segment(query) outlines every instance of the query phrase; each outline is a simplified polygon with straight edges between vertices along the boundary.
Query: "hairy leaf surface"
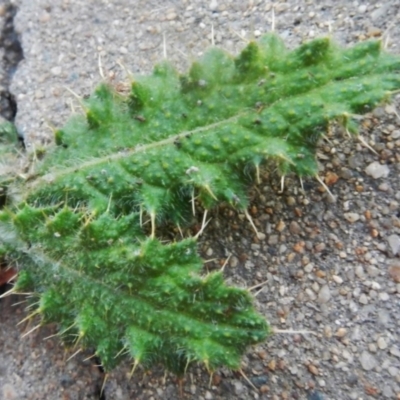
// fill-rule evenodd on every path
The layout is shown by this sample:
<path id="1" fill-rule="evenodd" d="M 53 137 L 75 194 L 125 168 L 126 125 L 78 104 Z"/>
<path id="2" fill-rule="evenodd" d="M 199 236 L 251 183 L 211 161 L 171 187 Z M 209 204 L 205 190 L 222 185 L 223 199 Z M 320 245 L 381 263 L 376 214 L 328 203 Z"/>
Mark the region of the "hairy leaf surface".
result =
<path id="1" fill-rule="evenodd" d="M 332 121 L 338 121 L 352 134 L 357 131 L 356 117 L 389 100 L 392 92 L 400 88 L 400 57 L 383 53 L 379 41 L 364 42 L 348 49 L 337 48 L 329 39 L 317 39 L 290 52 L 276 35 L 267 35 L 257 43 L 250 43 L 236 58 L 217 48 L 211 49 L 182 76 L 168 63 L 156 66 L 152 75 L 140 77 L 132 82 L 129 94 L 120 93 L 109 84 L 102 83 L 89 98 L 81 101 L 84 115 L 75 116 L 61 129 L 56 132 L 56 144 L 28 179 L 15 183 L 15 190 L 23 183 L 23 201 L 0 213 L 0 242 L 9 259 L 23 267 L 15 290 L 32 289 L 38 294 L 38 310 L 44 321 L 57 321 L 65 339 L 83 346 L 94 346 L 104 365 L 110 369 L 119 361 L 119 354 L 128 353 L 138 363 L 150 366 L 160 362 L 173 371 L 182 372 L 190 362 L 201 361 L 211 370 L 221 365 L 238 369 L 241 355 L 247 346 L 264 340 L 269 331 L 267 323 L 257 314 L 247 291 L 226 286 L 220 272 L 201 276 L 201 261 L 196 252 L 196 239 L 186 239 L 176 243 L 162 244 L 156 239 L 157 228 L 164 222 L 190 223 L 194 199 L 207 209 L 223 201 L 244 210 L 248 204 L 246 189 L 257 177 L 261 164 L 273 161 L 282 175 L 294 173 L 300 176 L 314 176 L 318 173 L 315 156 L 318 140 Z M 146 236 L 142 223 L 146 216 L 151 222 L 150 236 Z"/>

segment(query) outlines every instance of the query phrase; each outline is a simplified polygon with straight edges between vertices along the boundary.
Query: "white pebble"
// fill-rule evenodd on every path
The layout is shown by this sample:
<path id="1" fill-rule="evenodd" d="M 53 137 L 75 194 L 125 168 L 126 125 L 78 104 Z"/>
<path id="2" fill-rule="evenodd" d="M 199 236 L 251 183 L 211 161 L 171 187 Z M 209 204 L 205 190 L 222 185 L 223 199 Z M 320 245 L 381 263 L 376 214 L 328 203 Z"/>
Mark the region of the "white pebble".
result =
<path id="1" fill-rule="evenodd" d="M 377 342 L 378 347 L 382 350 L 386 349 L 388 345 L 383 337 L 380 337 Z"/>
<path id="2" fill-rule="evenodd" d="M 308 296 L 310 299 L 311 300 L 315 300 L 316 298 L 316 296 L 314 292 L 309 288 L 308 287 L 305 291 Z"/>
<path id="3" fill-rule="evenodd" d="M 348 222 L 353 223 L 359 220 L 360 219 L 360 215 L 356 213 L 348 212 L 350 213 L 344 213 L 344 216 Z"/>
<path id="4" fill-rule="evenodd" d="M 304 268 L 304 270 L 308 273 L 312 272 L 312 271 L 314 267 L 315 266 L 311 263 L 308 263 Z"/>
<path id="5" fill-rule="evenodd" d="M 61 74 L 62 70 L 60 66 L 56 66 L 56 67 L 51 68 L 51 72 L 53 75 L 57 75 L 56 76 Z"/>
<path id="6" fill-rule="evenodd" d="M 343 283 L 343 279 L 340 276 L 334 275 L 333 274 L 332 279 L 333 279 L 335 283 L 339 284 L 339 285 Z"/>
<path id="7" fill-rule="evenodd" d="M 371 176 L 375 179 L 376 179 L 388 176 L 390 171 L 388 166 L 387 165 L 383 165 L 376 161 L 374 161 L 366 167 L 365 171 L 367 175 Z"/>
<path id="8" fill-rule="evenodd" d="M 388 301 L 390 297 L 388 293 L 382 292 L 384 293 L 380 293 L 379 296 L 380 300 L 384 301 Z"/>
<path id="9" fill-rule="evenodd" d="M 364 4 L 360 5 L 358 8 L 358 12 L 361 13 L 365 13 L 367 10 L 368 6 Z"/>
<path id="10" fill-rule="evenodd" d="M 359 302 L 364 305 L 368 304 L 368 296 L 367 298 L 366 294 L 363 293 L 359 298 Z"/>
<path id="11" fill-rule="evenodd" d="M 209 3 L 209 7 L 211 11 L 215 11 L 218 7 L 218 2 L 215 0 L 211 0 L 210 5 Z"/>

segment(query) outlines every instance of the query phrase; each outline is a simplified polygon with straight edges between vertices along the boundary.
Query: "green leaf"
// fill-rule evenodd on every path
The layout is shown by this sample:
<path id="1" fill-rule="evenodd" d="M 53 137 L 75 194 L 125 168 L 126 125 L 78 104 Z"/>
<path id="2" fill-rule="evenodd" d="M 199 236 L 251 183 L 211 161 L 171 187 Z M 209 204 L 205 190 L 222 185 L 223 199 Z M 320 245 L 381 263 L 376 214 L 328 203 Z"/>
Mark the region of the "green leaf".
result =
<path id="1" fill-rule="evenodd" d="M 56 135 L 56 147 L 46 155 L 21 189 L 23 199 L 0 213 L 0 247 L 24 269 L 16 285 L 17 290 L 33 290 L 38 296 L 38 309 L 44 322 L 58 321 L 64 340 L 95 348 L 105 367 L 112 368 L 119 360 L 119 354 L 129 354 L 138 363 L 148 366 L 161 363 L 168 369 L 181 374 L 191 362 L 203 362 L 211 371 L 221 365 L 239 369 L 240 358 L 247 346 L 264 340 L 269 332 L 268 323 L 256 312 L 248 291 L 225 285 L 220 272 L 201 276 L 202 263 L 196 252 L 196 240 L 191 238 L 163 245 L 155 236 L 164 223 L 190 223 L 194 198 L 206 209 L 225 201 L 242 210 L 248 206 L 247 188 L 257 177 L 260 166 L 273 161 L 282 175 L 294 173 L 300 176 L 317 175 L 316 151 L 318 140 L 332 121 L 338 121 L 351 133 L 357 132 L 357 120 L 353 115 L 367 112 L 382 102 L 388 101 L 392 93 L 400 88 L 400 57 L 384 53 L 379 42 L 363 42 L 349 49 L 340 49 L 328 39 L 317 39 L 290 52 L 276 35 L 267 35 L 258 42 L 251 42 L 236 58 L 213 47 L 182 76 L 168 62 L 157 66 L 152 74 L 132 81 L 129 95 L 118 93 L 112 86 L 102 83 L 83 104 L 84 115 L 74 116 Z M 147 218 L 152 227 L 142 225 Z"/>

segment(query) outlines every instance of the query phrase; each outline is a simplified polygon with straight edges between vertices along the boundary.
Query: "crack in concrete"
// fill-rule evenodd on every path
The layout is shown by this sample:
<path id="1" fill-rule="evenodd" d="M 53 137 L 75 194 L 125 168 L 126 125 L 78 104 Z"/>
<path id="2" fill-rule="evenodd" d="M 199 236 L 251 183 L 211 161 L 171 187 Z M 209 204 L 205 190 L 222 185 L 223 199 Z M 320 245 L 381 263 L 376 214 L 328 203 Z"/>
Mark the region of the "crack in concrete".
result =
<path id="1" fill-rule="evenodd" d="M 18 10 L 16 6 L 9 1 L 8 1 L 0 7 L 3 15 L 3 25 L 0 34 L 0 47 L 3 53 L 1 61 L 3 73 L 1 78 L 0 97 L 0 115 L 10 122 L 14 122 L 17 111 L 17 103 L 15 97 L 10 91 L 10 86 L 12 78 L 20 62 L 24 57 L 19 35 L 14 26 L 14 18 Z"/>

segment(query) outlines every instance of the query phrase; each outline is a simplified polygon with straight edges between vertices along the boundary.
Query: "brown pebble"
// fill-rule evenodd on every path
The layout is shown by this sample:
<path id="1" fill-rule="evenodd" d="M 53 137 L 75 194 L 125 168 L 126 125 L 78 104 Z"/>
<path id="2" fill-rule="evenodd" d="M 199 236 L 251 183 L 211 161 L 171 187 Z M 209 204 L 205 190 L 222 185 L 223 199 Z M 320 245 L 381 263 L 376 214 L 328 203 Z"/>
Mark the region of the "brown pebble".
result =
<path id="1" fill-rule="evenodd" d="M 309 364 L 308 367 L 309 372 L 314 375 L 319 375 L 319 371 L 317 367 L 315 365 L 311 364 Z"/>
<path id="2" fill-rule="evenodd" d="M 316 276 L 320 278 L 322 278 L 326 277 L 326 272 L 325 272 L 321 270 L 317 270 L 315 273 Z"/>
<path id="3" fill-rule="evenodd" d="M 340 328 L 336 331 L 335 336 L 339 338 L 343 338 L 347 333 L 347 329 L 346 329 L 342 327 Z"/>
<path id="4" fill-rule="evenodd" d="M 289 196 L 286 200 L 287 205 L 292 206 L 296 204 L 296 200 L 293 196 Z"/>
<path id="5" fill-rule="evenodd" d="M 285 361 L 281 359 L 280 359 L 277 364 L 277 368 L 280 370 L 284 370 L 286 366 Z"/>
<path id="6" fill-rule="evenodd" d="M 288 400 L 289 398 L 289 393 L 287 391 L 283 391 L 281 394 L 281 396 L 282 400 Z"/>
<path id="7" fill-rule="evenodd" d="M 378 230 L 373 228 L 373 229 L 370 230 L 370 233 L 371 237 L 375 238 L 379 235 L 379 231 Z"/>
<path id="8" fill-rule="evenodd" d="M 396 283 L 400 283 L 400 266 L 390 266 L 388 270 L 390 276 Z"/>
<path id="9" fill-rule="evenodd" d="M 268 393 L 270 389 L 268 385 L 262 385 L 260 388 L 260 392 L 263 393 Z"/>
<path id="10" fill-rule="evenodd" d="M 367 36 L 370 37 L 378 37 L 382 35 L 382 30 L 376 27 L 371 27 L 368 29 Z"/>
<path id="11" fill-rule="evenodd" d="M 343 249 L 344 246 L 342 242 L 336 242 L 335 245 L 336 248 L 340 250 Z"/>
<path id="12" fill-rule="evenodd" d="M 213 385 L 218 386 L 220 383 L 222 379 L 222 377 L 218 374 L 213 374 L 213 378 L 212 379 Z"/>
<path id="13" fill-rule="evenodd" d="M 276 226 L 276 230 L 280 232 L 281 232 L 285 229 L 286 225 L 284 222 L 285 221 L 280 220 Z"/>
<path id="14" fill-rule="evenodd" d="M 297 217 L 301 217 L 303 214 L 301 209 L 297 208 L 296 209 L 295 207 L 294 212 Z"/>
<path id="15" fill-rule="evenodd" d="M 261 350 L 257 352 L 258 355 L 260 359 L 266 359 L 267 357 L 267 352 L 265 350 Z"/>
<path id="16" fill-rule="evenodd" d="M 324 329 L 324 335 L 326 338 L 330 338 L 332 335 L 332 331 L 331 327 L 327 326 Z"/>
<path id="17" fill-rule="evenodd" d="M 317 252 L 317 253 L 322 251 L 326 248 L 326 244 L 322 242 L 317 244 L 316 244 L 314 248 L 315 252 Z"/>
<path id="18" fill-rule="evenodd" d="M 371 212 L 370 210 L 366 210 L 364 213 L 364 215 L 367 220 L 371 220 L 372 217 Z"/>
<path id="19" fill-rule="evenodd" d="M 357 192 L 361 193 L 362 191 L 363 193 L 364 187 L 361 185 L 356 185 L 356 188 L 355 188 Z"/>
<path id="20" fill-rule="evenodd" d="M 298 253 L 302 253 L 304 252 L 305 242 L 303 241 L 301 241 L 297 243 L 293 246 L 293 250 Z"/>
<path id="21" fill-rule="evenodd" d="M 338 181 L 339 177 L 336 173 L 332 172 L 327 172 L 327 173 L 324 180 L 327 186 L 331 186 L 335 184 Z"/>
<path id="22" fill-rule="evenodd" d="M 298 380 L 297 381 L 296 379 L 295 384 L 298 388 L 304 388 L 304 383 L 302 381 Z"/>
<path id="23" fill-rule="evenodd" d="M 300 343 L 302 340 L 302 336 L 298 334 L 295 334 L 293 337 L 293 342 L 296 343 Z"/>
<path id="24" fill-rule="evenodd" d="M 295 235 L 300 233 L 302 229 L 301 228 L 297 221 L 291 221 L 290 225 L 289 226 L 289 230 L 292 235 Z"/>
<path id="25" fill-rule="evenodd" d="M 268 364 L 268 369 L 272 371 L 275 371 L 276 367 L 276 363 L 275 359 L 272 359 Z"/>
<path id="26" fill-rule="evenodd" d="M 371 384 L 367 384 L 369 383 L 365 384 L 364 389 L 365 393 L 370 396 L 376 396 L 379 392 L 379 391 L 376 387 L 369 385 Z"/>

